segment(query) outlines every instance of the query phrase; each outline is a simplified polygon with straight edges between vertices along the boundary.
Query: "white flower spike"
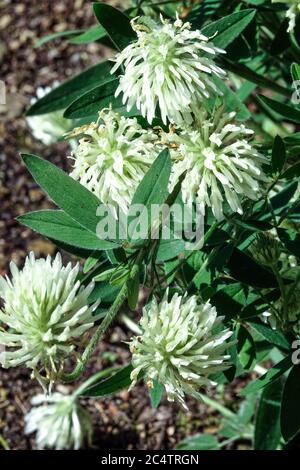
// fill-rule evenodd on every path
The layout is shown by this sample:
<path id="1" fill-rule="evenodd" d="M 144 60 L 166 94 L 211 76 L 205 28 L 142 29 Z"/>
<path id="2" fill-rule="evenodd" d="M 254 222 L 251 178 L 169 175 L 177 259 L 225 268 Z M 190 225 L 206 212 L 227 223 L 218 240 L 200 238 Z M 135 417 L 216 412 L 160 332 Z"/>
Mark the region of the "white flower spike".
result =
<path id="1" fill-rule="evenodd" d="M 25 433 L 30 434 L 36 431 L 36 442 L 39 449 L 49 448 L 58 450 L 69 449 L 77 450 L 83 447 L 85 443 L 90 444 L 92 435 L 92 427 L 91 418 L 87 411 L 83 409 L 74 395 L 68 396 L 57 392 L 46 398 L 44 395 L 37 395 L 32 400 L 33 407 L 25 417 Z"/>
<path id="2" fill-rule="evenodd" d="M 140 325 L 143 332 L 141 336 L 133 338 L 130 343 L 130 348 L 133 355 L 132 362 L 134 369 L 131 376 L 134 385 L 140 372 L 143 372 L 149 386 L 156 380 L 164 386 L 169 401 L 177 400 L 185 407 L 185 394 L 197 396 L 197 390 L 204 386 L 215 385 L 209 377 L 230 367 L 227 361 L 230 357 L 223 353 L 231 345 L 225 341 L 233 334 L 227 329 L 217 333 L 213 331 L 222 323 L 223 317 L 217 317 L 216 309 L 210 303 L 198 304 L 196 296 L 185 297 L 175 294 L 168 303 L 167 294 L 159 305 L 154 299 L 150 305 L 144 308 Z"/>
<path id="3" fill-rule="evenodd" d="M 63 117 L 63 111 L 54 111 L 54 112 L 33 116 L 27 116 L 26 119 L 28 125 L 34 137 L 45 145 L 50 145 L 55 143 L 67 132 L 72 128 L 72 121 L 69 120 Z M 31 104 L 33 104 L 38 100 L 42 98 L 52 90 L 60 84 L 58 82 L 54 82 L 54 84 L 50 87 L 37 87 L 36 98 L 31 99 Z"/>
<path id="4" fill-rule="evenodd" d="M 288 30 L 286 30 L 290 33 L 293 33 L 296 25 L 296 19 L 298 14 L 299 16 L 300 12 L 300 1 L 298 0 L 285 0 L 287 1 L 279 0 L 272 0 L 272 3 L 286 3 L 289 8 L 286 12 L 286 17 L 287 17 L 289 21 Z"/>
<path id="5" fill-rule="evenodd" d="M 95 123 L 77 129 L 69 135 L 84 134 L 72 156 L 75 164 L 70 175 L 97 196 L 103 204 L 109 204 L 113 207 L 120 209 L 126 214 L 136 189 L 140 182 L 160 151 L 156 143 L 158 139 L 153 130 L 145 130 L 140 126 L 135 118 L 127 118 L 109 109 L 104 109 L 99 114 L 99 120 Z"/>
<path id="6" fill-rule="evenodd" d="M 204 216 L 206 207 L 211 207 L 214 216 L 220 221 L 223 217 L 223 211 L 224 199 L 226 199 L 232 211 L 242 214 L 241 198 L 246 197 L 256 201 L 261 193 L 261 183 L 267 181 L 261 166 L 267 159 L 256 150 L 249 142 L 253 132 L 242 124 L 234 122 L 235 112 L 224 113 L 221 106 L 210 117 L 204 109 L 195 110 L 195 123 L 176 132 L 172 131 L 162 134 L 162 142 L 171 147 L 171 155 L 174 161 L 171 179 L 171 191 L 186 170 L 187 172 L 182 184 L 182 195 L 185 203 L 191 203 L 195 198 Z"/>
<path id="7" fill-rule="evenodd" d="M 86 287 L 81 287 L 77 278 L 79 270 L 79 264 L 72 268 L 71 263 L 64 267 L 59 253 L 53 261 L 49 256 L 45 259 L 36 259 L 32 251 L 26 259 L 23 269 L 19 270 L 15 264 L 11 263 L 11 278 L 0 278 L 0 296 L 4 301 L 4 306 L 0 313 L 0 322 L 8 328 L 0 330 L 0 343 L 6 348 L 0 355 L 0 363 L 4 368 L 14 367 L 22 364 L 33 370 L 33 376 L 38 379 L 43 387 L 50 386 L 57 377 L 63 366 L 64 359 L 74 352 L 76 340 L 82 339 L 83 334 L 94 325 L 95 318 L 93 312 L 99 303 L 88 306 L 88 298 L 93 288 L 93 282 Z"/>
<path id="8" fill-rule="evenodd" d="M 156 105 L 160 108 L 162 119 L 165 124 L 169 121 L 178 124 L 192 122 L 192 106 L 201 106 L 202 101 L 212 94 L 221 94 L 213 81 L 213 76 L 224 78 L 225 72 L 215 64 L 214 60 L 217 55 L 226 52 L 214 46 L 212 42 L 198 30 L 192 31 L 190 23 L 183 23 L 178 17 L 174 24 L 161 18 L 161 23 L 157 24 L 153 21 L 150 27 L 141 24 L 143 19 L 132 20 L 132 27 L 136 31 L 138 39 L 118 54 L 115 60 L 116 63 L 111 72 L 113 73 L 122 66 L 124 67 L 124 74 L 120 76 L 120 81 L 116 96 L 123 92 L 123 100 L 129 110 L 135 105 L 151 125 L 155 115 Z"/>

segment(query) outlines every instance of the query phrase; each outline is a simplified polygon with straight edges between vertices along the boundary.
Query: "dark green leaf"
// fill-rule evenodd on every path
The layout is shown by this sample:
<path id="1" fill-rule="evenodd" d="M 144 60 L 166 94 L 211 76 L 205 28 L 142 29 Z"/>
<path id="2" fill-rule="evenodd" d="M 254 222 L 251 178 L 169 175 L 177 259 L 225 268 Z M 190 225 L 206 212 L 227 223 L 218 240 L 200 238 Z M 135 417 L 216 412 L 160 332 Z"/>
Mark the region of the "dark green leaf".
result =
<path id="1" fill-rule="evenodd" d="M 100 110 L 108 107 L 111 105 L 114 109 L 117 108 L 117 109 L 122 107 L 122 97 L 115 98 L 114 95 L 118 85 L 118 79 L 112 78 L 105 83 L 98 86 L 87 92 L 71 103 L 71 105 L 65 110 L 64 115 L 66 118 L 73 119 L 82 118 L 88 116 L 93 116 L 97 115 Z"/>
<path id="2" fill-rule="evenodd" d="M 265 288 L 270 287 L 277 287 L 277 281 L 273 274 L 257 263 L 251 258 L 247 255 L 238 249 L 234 249 L 231 257 L 229 261 L 227 266 L 230 273 L 232 277 L 241 282 L 252 286 Z"/>
<path id="3" fill-rule="evenodd" d="M 288 441 L 294 437 L 300 430 L 300 410 L 299 406 L 300 386 L 300 365 L 294 365 L 287 378 L 284 389 L 283 394 L 281 412 L 281 431 L 285 441 Z"/>
<path id="4" fill-rule="evenodd" d="M 31 212 L 18 217 L 17 220 L 25 225 L 47 237 L 81 248 L 95 250 L 108 250 L 116 248 L 116 244 L 109 241 L 100 240 L 97 235 L 87 230 L 64 212 L 56 210 L 43 210 L 41 211 Z"/>
<path id="5" fill-rule="evenodd" d="M 151 403 L 152 407 L 157 408 L 160 403 L 161 400 L 164 392 L 164 386 L 161 384 L 156 380 L 154 380 L 153 384 L 153 388 L 150 388 L 150 395 Z"/>
<path id="6" fill-rule="evenodd" d="M 276 330 L 274 330 L 269 326 L 258 319 L 254 319 L 256 320 L 248 320 L 248 322 L 252 328 L 253 328 L 259 333 L 269 342 L 275 346 L 283 350 L 288 351 L 290 350 L 290 343 L 280 331 Z"/>
<path id="7" fill-rule="evenodd" d="M 215 46 L 225 48 L 235 40 L 249 24 L 253 19 L 256 13 L 256 9 L 247 9 L 237 12 L 233 13 L 223 18 L 211 23 L 207 26 L 203 28 L 202 33 L 208 37 L 212 37 L 212 40 Z"/>
<path id="8" fill-rule="evenodd" d="M 73 219 L 95 235 L 97 226 L 100 219 L 96 215 L 99 204 L 99 200 L 88 190 L 78 182 L 73 179 L 61 170 L 51 163 L 38 157 L 33 155 L 23 154 L 22 157 L 25 164 L 31 173 L 36 182 L 47 192 L 51 199 Z"/>
<path id="9" fill-rule="evenodd" d="M 93 6 L 94 12 L 99 22 L 106 31 L 115 46 L 118 50 L 122 50 L 132 41 L 136 39 L 136 35 L 131 26 L 129 18 L 125 14 L 111 6 L 103 3 L 95 3 Z"/>
<path id="10" fill-rule="evenodd" d="M 129 387 L 131 383 L 130 375 L 133 369 L 132 364 L 126 366 L 109 378 L 101 381 L 95 384 L 83 391 L 82 396 L 95 397 L 100 397 L 110 395 L 118 392 L 125 388 Z"/>
<path id="11" fill-rule="evenodd" d="M 274 140 L 274 142 L 272 152 L 272 168 L 274 172 L 281 172 L 284 166 L 286 159 L 286 151 L 284 142 L 281 138 L 280 136 L 276 136 Z"/>
<path id="12" fill-rule="evenodd" d="M 298 162 L 292 166 L 285 171 L 282 175 L 282 178 L 291 179 L 296 177 L 300 177 L 300 162 Z"/>
<path id="13" fill-rule="evenodd" d="M 287 356 L 274 366 L 270 369 L 262 376 L 255 380 L 251 382 L 242 390 L 241 389 L 240 395 L 246 395 L 250 393 L 255 393 L 259 390 L 265 387 L 276 380 L 284 374 L 288 370 L 293 366 L 292 361 L 290 356 Z"/>
<path id="14" fill-rule="evenodd" d="M 279 444 L 281 435 L 280 428 L 280 409 L 283 385 L 283 380 L 280 378 L 267 386 L 263 391 L 259 404 L 256 419 L 255 425 L 254 448 L 256 450 L 276 450 Z"/>
<path id="15" fill-rule="evenodd" d="M 127 291 L 128 295 L 127 296 L 128 300 L 128 304 L 131 310 L 135 310 L 137 303 L 138 299 L 140 282 L 139 277 L 139 272 L 137 272 L 134 278 L 129 278 L 127 282 Z"/>
<path id="16" fill-rule="evenodd" d="M 239 325 L 237 337 L 238 340 L 237 349 L 239 357 L 239 360 L 244 369 L 248 370 L 252 368 L 254 364 L 256 359 L 256 355 L 255 344 L 253 337 L 247 329 L 241 325 Z"/>
<path id="17" fill-rule="evenodd" d="M 70 79 L 54 89 L 49 93 L 35 103 L 28 109 L 27 114 L 29 116 L 44 114 L 63 109 L 70 105 L 75 99 L 77 99 L 88 91 L 101 84 L 104 84 L 113 80 L 113 78 L 110 73 L 113 64 L 108 60 L 87 69 L 81 73 Z"/>
<path id="18" fill-rule="evenodd" d="M 147 212 L 146 215 L 150 221 L 151 207 L 153 205 L 159 205 L 165 202 L 168 194 L 168 185 L 171 169 L 171 162 L 169 150 L 167 148 L 161 152 L 145 175 L 138 187 L 133 197 L 131 205 L 142 205 Z M 135 216 L 130 214 L 130 210 L 129 208 L 128 225 L 128 232 L 130 237 L 135 237 L 137 227 L 139 222 Z"/>
<path id="19" fill-rule="evenodd" d="M 261 95 L 257 98 L 262 102 L 262 104 L 267 106 L 270 109 L 285 119 L 299 124 L 300 122 L 300 110 L 297 109 L 290 106 L 274 100 L 265 96 Z"/>

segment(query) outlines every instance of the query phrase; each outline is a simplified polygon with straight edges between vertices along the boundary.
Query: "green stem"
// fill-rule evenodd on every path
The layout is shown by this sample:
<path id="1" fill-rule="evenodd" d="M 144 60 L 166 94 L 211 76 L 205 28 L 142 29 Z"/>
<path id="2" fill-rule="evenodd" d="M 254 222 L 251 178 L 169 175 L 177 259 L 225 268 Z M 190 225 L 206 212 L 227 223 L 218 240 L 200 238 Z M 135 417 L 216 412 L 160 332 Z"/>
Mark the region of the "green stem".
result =
<path id="1" fill-rule="evenodd" d="M 114 302 L 110 308 L 107 314 L 99 326 L 86 347 L 80 359 L 72 372 L 66 374 L 62 374 L 61 379 L 65 382 L 71 382 L 75 380 L 80 376 L 91 357 L 94 351 L 100 340 L 109 327 L 119 311 L 127 297 L 127 283 L 129 279 L 134 279 L 139 271 L 141 262 L 144 254 L 144 250 L 142 249 L 137 257 L 136 261 L 131 270 L 129 276 L 124 283 Z"/>

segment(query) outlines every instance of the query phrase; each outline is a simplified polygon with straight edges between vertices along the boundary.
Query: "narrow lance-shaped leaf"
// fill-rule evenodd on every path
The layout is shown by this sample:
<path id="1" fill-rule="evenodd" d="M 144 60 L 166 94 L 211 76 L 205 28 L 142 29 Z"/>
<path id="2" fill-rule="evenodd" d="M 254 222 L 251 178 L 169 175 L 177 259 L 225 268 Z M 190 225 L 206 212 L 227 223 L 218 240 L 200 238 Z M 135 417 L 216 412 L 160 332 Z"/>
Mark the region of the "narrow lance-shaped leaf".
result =
<path id="1" fill-rule="evenodd" d="M 112 242 L 99 239 L 96 235 L 82 227 L 82 226 L 64 212 L 57 210 L 42 210 L 25 214 L 18 217 L 17 220 L 28 227 L 49 238 L 63 242 L 80 248 L 92 250 L 108 250 L 116 248 L 116 244 Z"/>
<path id="2" fill-rule="evenodd" d="M 128 224 L 128 232 L 130 238 L 134 238 L 139 221 L 139 217 L 129 213 L 133 205 L 139 205 L 144 208 L 143 217 L 150 219 L 151 208 L 154 204 L 159 205 L 164 203 L 168 194 L 168 184 L 171 171 L 171 162 L 169 150 L 166 149 L 161 152 L 145 175 L 138 187 L 133 197 L 131 205 L 129 209 Z"/>
<path id="3" fill-rule="evenodd" d="M 218 47 L 225 48 L 235 40 L 249 24 L 254 18 L 256 13 L 256 9 L 247 9 L 239 12 L 236 12 L 223 18 L 211 23 L 207 26 L 202 29 L 203 34 L 207 36 L 212 38 L 214 45 Z"/>
<path id="4" fill-rule="evenodd" d="M 284 142 L 281 138 L 280 136 L 276 136 L 274 140 L 274 142 L 272 152 L 272 168 L 274 172 L 281 172 L 285 163 L 286 159 L 286 151 Z"/>
<path id="5" fill-rule="evenodd" d="M 136 35 L 132 28 L 130 23 L 130 19 L 123 13 L 110 5 L 102 3 L 95 3 L 93 6 L 94 12 L 98 21 L 106 31 L 115 46 L 119 50 L 123 49 L 132 41 L 136 38 Z"/>
<path id="6" fill-rule="evenodd" d="M 82 185 L 69 176 L 64 172 L 51 163 L 34 155 L 24 154 L 22 156 L 25 164 L 35 180 L 47 193 L 51 199 L 73 219 L 95 235 L 98 223 L 100 219 L 97 215 L 97 210 L 100 202 L 95 195 L 94 195 Z"/>
<path id="7" fill-rule="evenodd" d="M 255 450 L 276 450 L 279 444 L 281 435 L 280 428 L 280 409 L 283 385 L 283 380 L 280 378 L 274 382 L 269 384 L 263 391 L 259 404 L 255 424 L 255 429 L 254 446 Z"/>
<path id="8" fill-rule="evenodd" d="M 28 109 L 27 114 L 29 116 L 44 114 L 53 112 L 59 110 L 64 109 L 81 96 L 88 91 L 96 87 L 97 85 L 104 84 L 111 81 L 116 80 L 116 77 L 110 74 L 113 64 L 109 61 L 105 61 L 89 68 L 58 86 L 49 93 L 35 103 Z"/>
<path id="9" fill-rule="evenodd" d="M 300 384 L 300 365 L 298 364 L 293 366 L 286 381 L 283 393 L 282 403 L 281 410 L 281 431 L 283 436 L 286 441 L 288 441 L 294 437 L 300 430 L 300 410 L 299 406 Z"/>
<path id="10" fill-rule="evenodd" d="M 131 382 L 130 375 L 133 369 L 132 365 L 130 364 L 115 373 L 112 377 L 101 381 L 95 384 L 83 391 L 82 395 L 90 397 L 98 397 L 110 395 L 130 386 Z"/>

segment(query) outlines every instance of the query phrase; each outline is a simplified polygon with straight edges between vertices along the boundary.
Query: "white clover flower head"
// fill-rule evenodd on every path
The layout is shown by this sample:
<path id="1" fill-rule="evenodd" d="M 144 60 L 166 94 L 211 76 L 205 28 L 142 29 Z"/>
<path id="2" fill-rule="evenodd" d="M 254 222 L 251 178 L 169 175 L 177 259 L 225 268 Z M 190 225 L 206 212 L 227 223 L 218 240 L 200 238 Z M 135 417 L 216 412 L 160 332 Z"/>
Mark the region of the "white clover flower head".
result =
<path id="1" fill-rule="evenodd" d="M 34 137 L 45 145 L 50 145 L 57 142 L 63 135 L 71 129 L 73 122 L 63 117 L 63 111 L 58 110 L 53 112 L 34 116 L 27 116 L 26 119 L 28 125 Z M 52 90 L 60 84 L 55 81 L 51 87 L 38 87 L 36 92 L 36 96 L 31 100 L 31 104 L 33 104 L 38 100 L 42 98 Z"/>
<path id="2" fill-rule="evenodd" d="M 285 0 L 287 1 L 279 0 L 272 0 L 272 3 L 286 3 L 289 8 L 286 12 L 286 17 L 287 17 L 289 21 L 288 30 L 286 30 L 290 33 L 293 33 L 296 25 L 296 20 L 297 16 L 300 12 L 300 1 L 298 0 Z"/>
<path id="3" fill-rule="evenodd" d="M 177 132 L 171 131 L 162 135 L 162 143 L 170 146 L 172 157 L 174 161 L 170 183 L 170 190 L 174 188 L 180 176 L 187 171 L 181 187 L 184 202 L 190 203 L 196 199 L 203 216 L 207 207 L 211 207 L 214 216 L 220 221 L 224 216 L 223 211 L 224 199 L 226 199 L 232 211 L 242 214 L 241 200 L 244 196 L 256 201 L 261 193 L 261 183 L 267 181 L 261 165 L 268 160 L 256 150 L 249 142 L 253 132 L 244 125 L 235 122 L 235 112 L 224 113 L 221 106 L 210 117 L 204 109 L 195 110 L 195 123 L 191 126 L 187 126 Z"/>
<path id="4" fill-rule="evenodd" d="M 124 74 L 120 76 L 120 81 L 116 92 L 116 96 L 123 92 L 123 102 L 129 110 L 135 105 L 151 125 L 155 115 L 156 106 L 159 106 L 163 121 L 166 125 L 167 119 L 172 123 L 192 122 L 192 105 L 200 106 L 203 100 L 209 97 L 212 93 L 221 94 L 213 81 L 213 76 L 224 77 L 226 72 L 215 64 L 214 60 L 217 54 L 226 52 L 214 46 L 210 40 L 198 30 L 192 31 L 190 23 L 183 23 L 178 17 L 174 24 L 162 18 L 160 24 L 152 23 L 150 28 L 142 24 L 143 19 L 137 20 L 132 20 L 132 26 L 137 34 L 137 41 L 129 45 L 117 55 L 111 74 L 122 66 L 124 67 Z"/>
<path id="5" fill-rule="evenodd" d="M 58 450 L 69 449 L 77 450 L 83 447 L 85 443 L 90 444 L 92 436 L 92 424 L 90 415 L 79 403 L 74 395 L 66 395 L 57 392 L 48 397 L 41 394 L 36 396 L 32 400 L 33 407 L 25 417 L 25 433 L 30 434 L 36 431 L 36 442 L 39 449 L 49 448 Z"/>
<path id="6" fill-rule="evenodd" d="M 70 135 L 84 134 L 73 154 L 74 166 L 70 175 L 91 191 L 104 203 L 120 209 L 126 214 L 136 189 L 147 171 L 159 153 L 159 149 L 156 143 L 158 139 L 153 130 L 145 130 L 140 126 L 135 118 L 127 118 L 109 109 L 104 109 L 99 114 L 99 120 L 95 123 L 77 129 Z"/>
<path id="7" fill-rule="evenodd" d="M 131 374 L 132 386 L 136 383 L 139 374 L 143 372 L 149 386 L 155 379 L 164 386 L 169 401 L 177 400 L 185 407 L 185 394 L 197 396 L 197 390 L 204 386 L 215 385 L 209 377 L 230 367 L 227 361 L 229 357 L 223 353 L 231 344 L 225 342 L 233 333 L 227 329 L 217 333 L 216 330 L 222 321 L 224 317 L 217 317 L 217 311 L 210 303 L 198 304 L 196 296 L 183 297 L 175 293 L 169 303 L 167 298 L 168 292 L 160 304 L 153 300 L 150 306 L 144 308 L 140 325 L 143 332 L 140 336 L 133 338 L 130 343 L 130 347 L 132 354 L 132 362 L 134 369 Z"/>
<path id="8" fill-rule="evenodd" d="M 95 319 L 93 312 L 99 303 L 88 306 L 88 298 L 95 284 L 91 283 L 86 287 L 81 286 L 77 278 L 79 270 L 79 263 L 73 268 L 70 262 L 67 266 L 63 266 L 61 257 L 58 253 L 53 261 L 49 255 L 46 259 L 36 259 L 32 251 L 26 259 L 23 269 L 19 270 L 15 264 L 11 263 L 11 278 L 0 278 L 0 295 L 4 302 L 4 306 L 0 313 L 0 322 L 7 327 L 0 330 L 0 344 L 5 345 L 5 350 L 0 355 L 0 363 L 5 368 L 14 367 L 22 364 L 33 370 L 33 376 L 38 379 L 43 387 L 50 386 L 62 370 L 64 359 L 74 353 L 76 341 L 82 340 L 83 334 L 93 326 Z"/>

